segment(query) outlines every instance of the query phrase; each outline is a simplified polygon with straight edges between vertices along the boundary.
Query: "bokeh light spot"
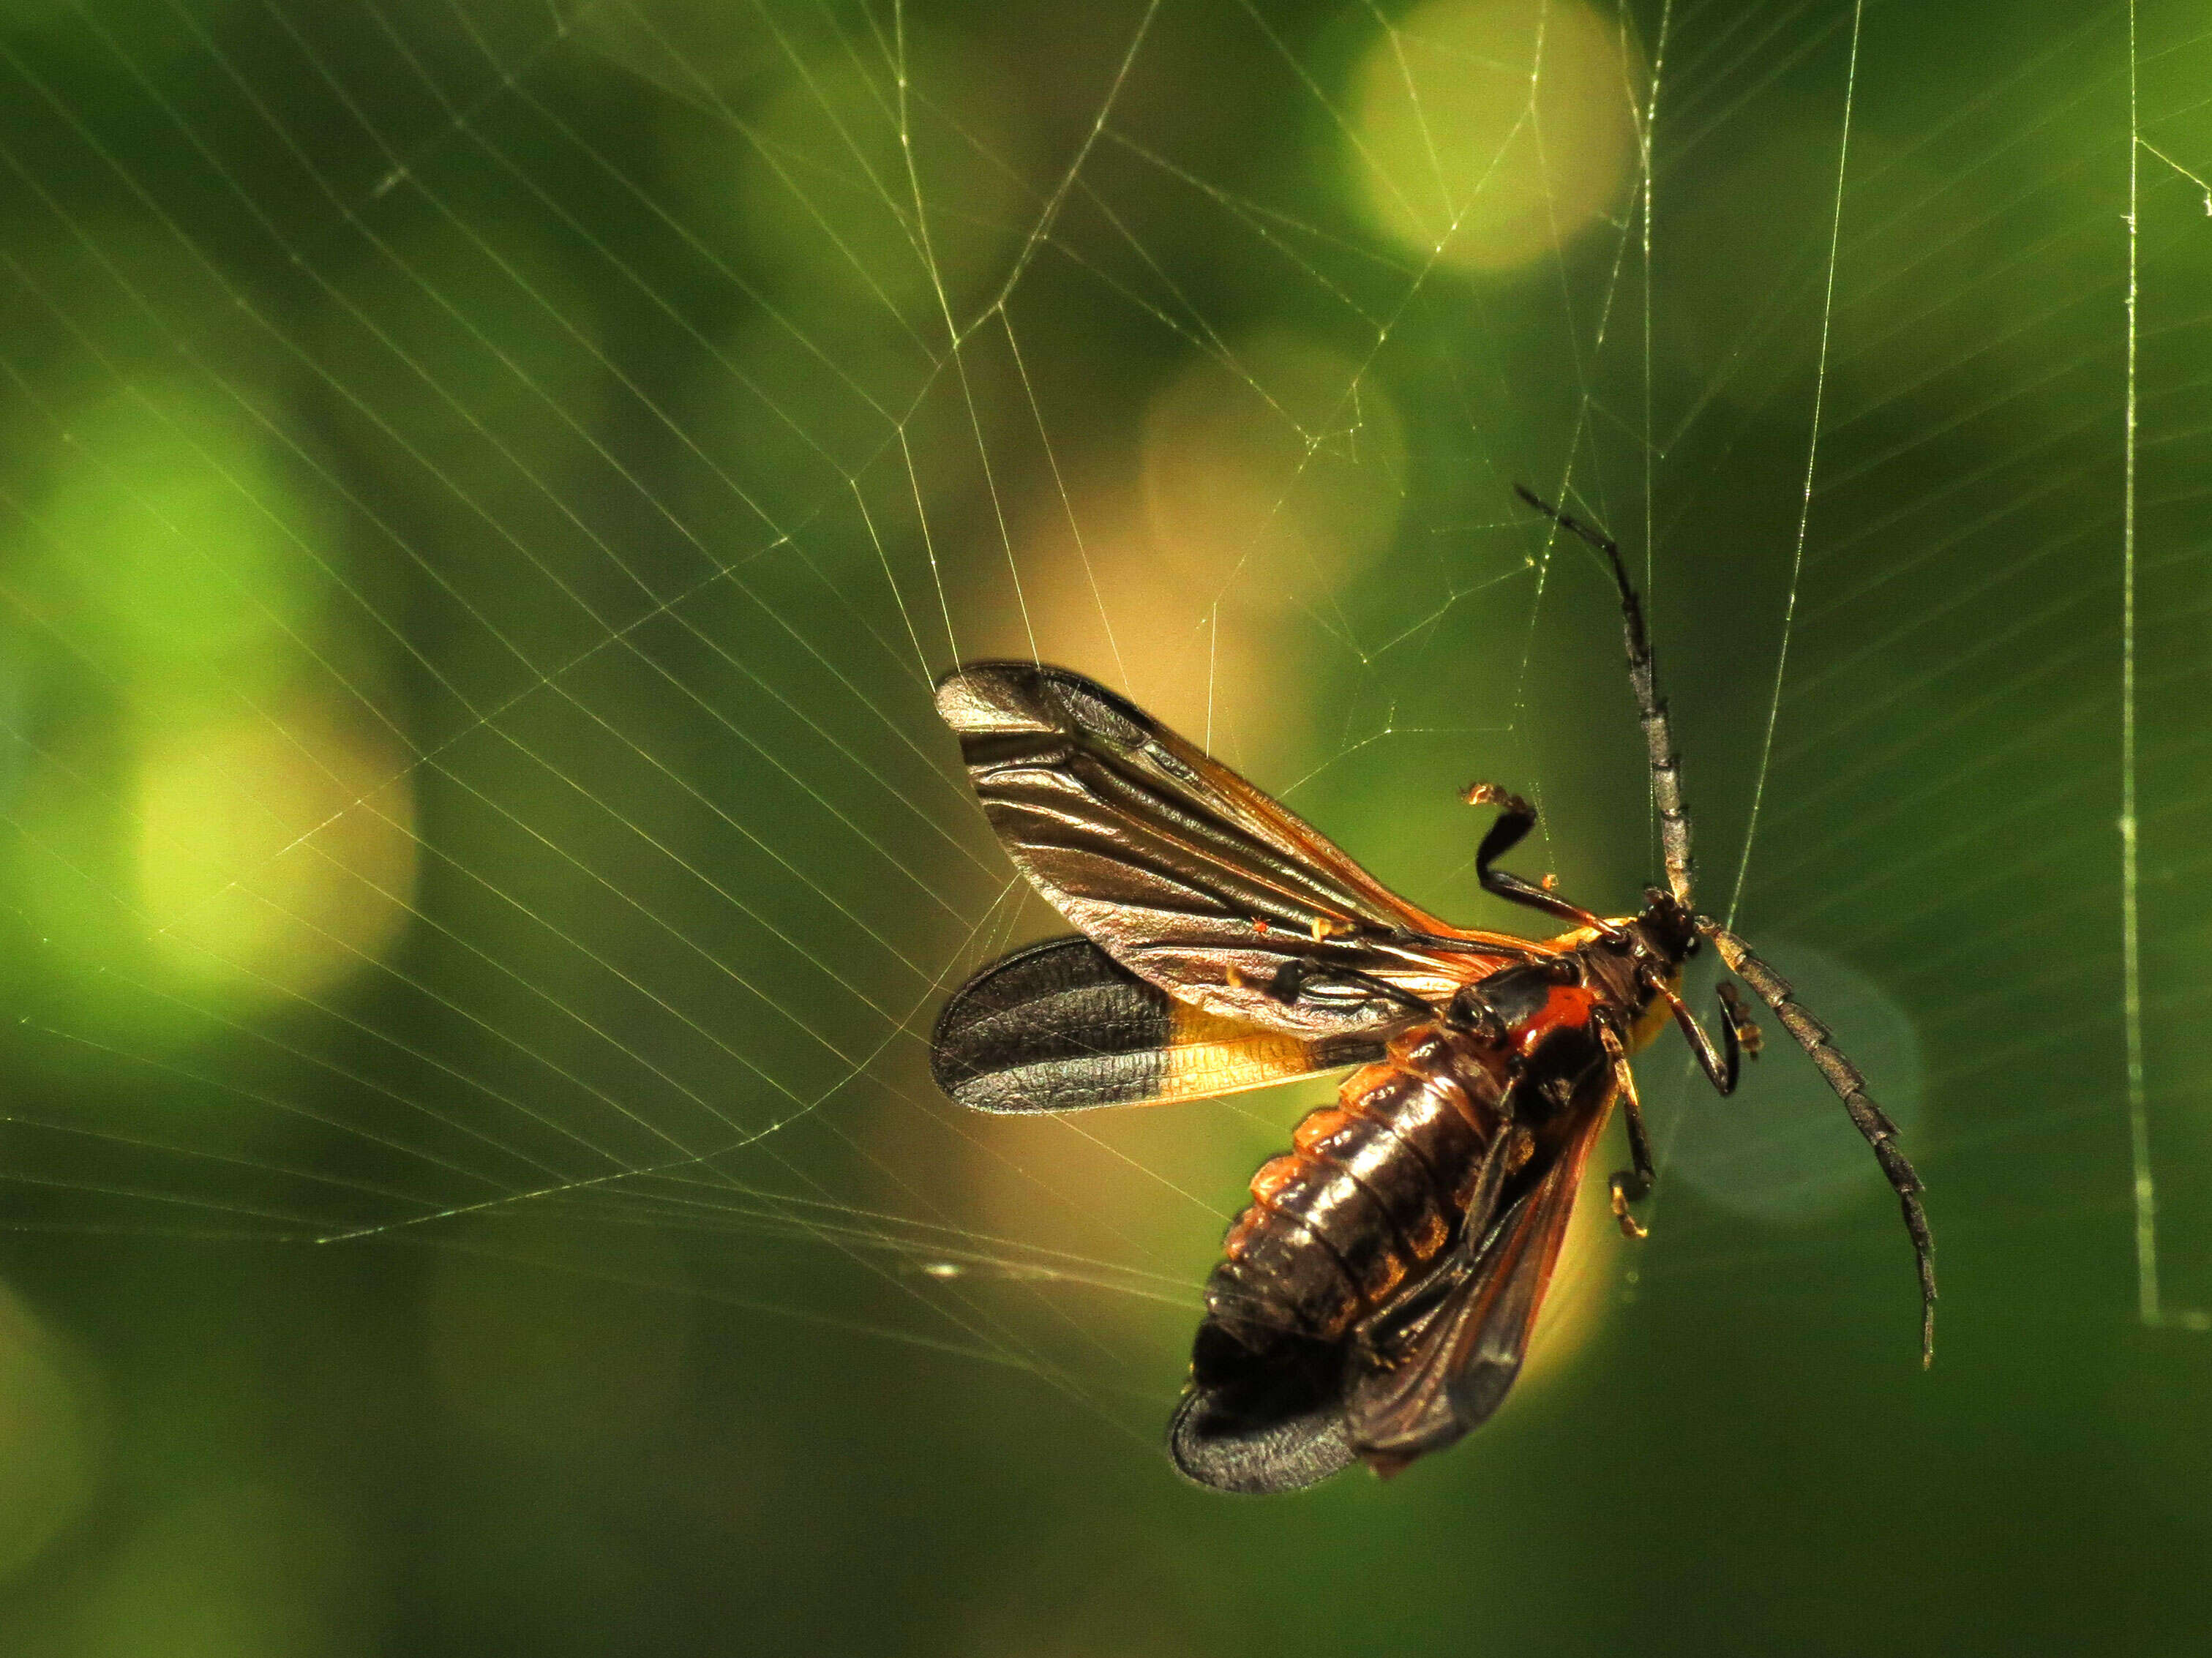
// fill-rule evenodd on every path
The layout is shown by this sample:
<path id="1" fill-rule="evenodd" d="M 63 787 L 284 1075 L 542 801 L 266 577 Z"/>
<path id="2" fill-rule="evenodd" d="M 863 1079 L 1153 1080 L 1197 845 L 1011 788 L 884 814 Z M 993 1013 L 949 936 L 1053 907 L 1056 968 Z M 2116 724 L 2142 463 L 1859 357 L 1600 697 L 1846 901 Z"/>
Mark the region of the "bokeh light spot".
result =
<path id="1" fill-rule="evenodd" d="M 268 1485 L 251 1484 L 203 1491 L 161 1512 L 128 1534 L 110 1557 L 104 1573 L 77 1607 L 77 1643 L 68 1649 L 108 1658 L 367 1658 L 377 1647 L 373 1619 L 363 1618 L 356 1552 L 329 1515 Z"/>
<path id="2" fill-rule="evenodd" d="M 1642 71 L 1616 25 L 1571 0 L 1431 0 L 1376 40 L 1355 75 L 1352 143 L 1363 203 L 1382 229 L 1419 255 L 1468 270 L 1509 270 L 1562 246 L 1613 206 L 1630 175 L 1637 148 L 1633 92 Z"/>
<path id="3" fill-rule="evenodd" d="M 0 1285 L 0 1582 L 15 1575 L 82 1515 L 94 1490 L 98 1456 L 93 1423 L 69 1354 L 10 1290 Z"/>
<path id="4" fill-rule="evenodd" d="M 211 386 L 176 380 L 136 385 L 76 411 L 33 535 L 24 590 L 68 643 L 125 690 L 165 706 L 195 690 L 246 695 L 295 671 L 296 642 L 313 623 L 318 578 L 300 547 L 317 537 L 303 503 L 288 488 L 235 402 Z"/>
<path id="5" fill-rule="evenodd" d="M 278 721 L 240 720 L 159 733 L 142 756 L 137 865 L 141 896 L 159 953 L 185 977 L 257 998 L 308 995 L 379 955 L 407 916 L 414 886 L 416 851 L 410 774 L 398 755 L 312 706 Z"/>
<path id="6" fill-rule="evenodd" d="M 1321 343 L 1285 333 L 1267 333 L 1238 343 L 1226 357 L 1196 357 L 1153 398 L 1145 420 L 1143 460 L 1146 501 L 1162 562 L 1194 598 L 1273 612 L 1332 592 L 1391 544 L 1403 507 L 1407 462 L 1403 424 L 1388 392 L 1353 360 Z"/>
<path id="7" fill-rule="evenodd" d="M 1746 1066 L 1737 1094 L 1724 1102 L 1714 1101 L 1701 1078 L 1689 1081 L 1686 1105 L 1679 1069 L 1663 1096 L 1680 1111 L 1680 1127 L 1662 1141 L 1670 1150 L 1662 1176 L 1677 1175 L 1714 1204 L 1773 1224 L 1803 1224 L 1832 1217 L 1887 1188 L 1882 1171 L 1826 1084 L 1771 1017 L 1761 1017 L 1767 1041 L 1760 1060 Z M 1926 1066 L 1911 1020 L 1897 1001 L 1873 981 L 1834 957 L 1798 944 L 1759 940 L 1757 948 L 1794 986 L 1798 998 L 1835 1032 L 1835 1040 L 1867 1077 L 1872 1094 L 1897 1125 L 1910 1155 L 1922 1117 Z M 1698 1005 L 1714 1005 L 1708 986 Z"/>

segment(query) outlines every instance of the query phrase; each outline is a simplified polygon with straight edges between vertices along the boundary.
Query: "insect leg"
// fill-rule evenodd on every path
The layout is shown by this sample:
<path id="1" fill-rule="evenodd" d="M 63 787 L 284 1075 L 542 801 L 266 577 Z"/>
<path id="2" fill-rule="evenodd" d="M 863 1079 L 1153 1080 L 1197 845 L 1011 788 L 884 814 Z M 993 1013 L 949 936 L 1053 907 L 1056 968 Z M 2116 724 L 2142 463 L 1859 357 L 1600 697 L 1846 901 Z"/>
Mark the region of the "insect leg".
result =
<path id="1" fill-rule="evenodd" d="M 1608 1025 L 1600 1025 L 1600 1035 L 1613 1066 L 1631 1151 L 1632 1169 L 1613 1173 L 1610 1180 L 1611 1209 L 1625 1236 L 1639 1241 L 1648 1236 L 1647 1229 L 1630 1212 L 1630 1206 L 1650 1195 L 1656 1176 L 1648 1134 L 1626 1051 L 1618 1035 Z"/>
<path id="2" fill-rule="evenodd" d="M 1745 1056 L 1756 1059 L 1763 1048 L 1763 1036 L 1759 1027 L 1753 1018 L 1733 983 L 1723 981 L 1717 986 L 1717 993 L 1723 1005 L 1724 1019 Z"/>
<path id="3" fill-rule="evenodd" d="M 1678 993 L 1665 983 L 1654 985 L 1654 989 L 1668 1002 L 1675 1021 L 1689 1042 L 1700 1066 L 1715 1089 L 1723 1096 L 1732 1094 L 1737 1086 L 1741 1055 L 1745 1047 L 1743 1030 L 1747 1024 L 1752 1035 L 1748 1050 L 1756 1055 L 1759 1042 L 1758 1028 L 1741 1018 L 1735 1002 L 1726 993 L 1733 987 L 1723 986 L 1723 1052 L 1717 1052 L 1711 1039 Z"/>
<path id="4" fill-rule="evenodd" d="M 1596 915 L 1513 873 L 1492 867 L 1493 862 L 1524 839 L 1537 821 L 1537 813 L 1526 799 L 1495 783 L 1480 782 L 1469 785 L 1462 795 L 1466 804 L 1496 805 L 1499 813 L 1478 849 L 1476 861 L 1479 884 L 1488 893 L 1534 908 L 1580 926 L 1595 926 L 1609 937 L 1620 937 L 1619 929 Z"/>
<path id="5" fill-rule="evenodd" d="M 1729 965 L 1761 998 L 1821 1072 L 1870 1146 L 1897 1196 L 1915 1252 L 1922 1297 L 1923 1366 L 1930 1363 L 1936 1290 L 1931 1236 L 1920 1194 L 1924 1188 L 1911 1163 L 1895 1144 L 1896 1127 L 1867 1093 L 1863 1076 L 1831 1042 L 1828 1029 L 1795 1000 L 1790 984 L 1751 951 L 1743 940 L 1709 917 L 1696 917 L 1697 930 L 1712 940 Z"/>
<path id="6" fill-rule="evenodd" d="M 1670 890 L 1685 910 L 1691 908 L 1693 865 L 1690 819 L 1683 799 L 1678 755 L 1674 745 L 1666 700 L 1658 694 L 1654 659 L 1639 598 L 1629 579 L 1616 542 L 1516 484 L 1516 491 L 1522 501 L 1603 554 L 1607 559 L 1620 595 L 1626 653 L 1650 768 L 1652 797 L 1658 813 L 1662 857 Z"/>

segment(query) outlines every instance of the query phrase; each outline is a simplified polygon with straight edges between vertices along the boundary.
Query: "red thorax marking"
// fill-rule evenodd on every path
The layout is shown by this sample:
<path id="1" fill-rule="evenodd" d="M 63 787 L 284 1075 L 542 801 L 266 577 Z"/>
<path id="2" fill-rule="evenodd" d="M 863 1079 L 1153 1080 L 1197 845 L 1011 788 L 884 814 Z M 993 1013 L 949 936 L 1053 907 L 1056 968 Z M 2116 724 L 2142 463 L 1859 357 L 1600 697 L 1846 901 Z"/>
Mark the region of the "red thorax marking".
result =
<path id="1" fill-rule="evenodd" d="M 1576 985 L 1562 985 L 1551 987 L 1544 1005 L 1515 1032 L 1516 1045 L 1524 1058 L 1529 1056 L 1550 1031 L 1563 1026 L 1579 1026 L 1589 1023 L 1597 999 L 1589 988 Z"/>

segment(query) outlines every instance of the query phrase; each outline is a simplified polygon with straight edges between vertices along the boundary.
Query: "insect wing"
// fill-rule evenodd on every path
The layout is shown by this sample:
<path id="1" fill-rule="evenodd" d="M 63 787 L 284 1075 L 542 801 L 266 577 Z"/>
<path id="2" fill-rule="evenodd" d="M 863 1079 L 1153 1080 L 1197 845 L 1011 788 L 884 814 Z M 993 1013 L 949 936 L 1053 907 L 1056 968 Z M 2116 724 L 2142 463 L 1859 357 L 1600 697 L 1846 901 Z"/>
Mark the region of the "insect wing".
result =
<path id="1" fill-rule="evenodd" d="M 1143 979 L 1214 1014 L 1309 1038 L 1378 1030 L 1404 1021 L 1403 1004 L 1360 997 L 1285 997 L 1276 987 L 1285 967 L 1368 975 L 1423 999 L 1443 999 L 1459 984 L 1530 952 L 1522 940 L 1456 931 L 1388 891 L 1309 824 L 1127 702 L 1080 675 L 1035 663 L 968 664 L 939 683 L 938 709 L 961 740 L 963 759 L 994 829 L 1024 874 L 1080 930 Z M 1456 941 L 1449 954 L 1435 947 L 1439 938 Z"/>
<path id="2" fill-rule="evenodd" d="M 1173 997 L 1127 969 L 1085 938 L 1055 938 L 1017 952 L 979 973 L 947 1002 L 933 1035 L 932 1068 L 939 1086 L 960 1104 L 994 1113 L 1059 1112 L 1103 1106 L 1150 1103 L 1231 1093 L 1379 1058 L 1382 1044 L 1356 1036 L 1302 1039 L 1273 1029 L 1219 1016 Z"/>
<path id="3" fill-rule="evenodd" d="M 1593 1110 L 1546 1174 L 1486 1227 L 1469 1218 L 1467 1244 L 1428 1283 L 1409 1295 L 1396 1351 L 1347 1385 L 1345 1406 L 1352 1448 L 1377 1473 L 1388 1478 L 1428 1452 L 1445 1448 L 1488 1418 L 1502 1402 L 1522 1365 L 1530 1333 L 1559 1256 L 1583 1170 L 1610 1108 Z"/>
<path id="4" fill-rule="evenodd" d="M 1349 1467 L 1354 1460 L 1341 1405 L 1343 1366 L 1341 1349 L 1320 1342 L 1304 1342 L 1231 1386 L 1193 1387 L 1186 1391 L 1171 1419 L 1167 1437 L 1170 1456 L 1184 1477 L 1215 1490 L 1251 1495 L 1278 1494 L 1316 1485 Z M 1201 1326 L 1201 1344 L 1218 1327 Z"/>

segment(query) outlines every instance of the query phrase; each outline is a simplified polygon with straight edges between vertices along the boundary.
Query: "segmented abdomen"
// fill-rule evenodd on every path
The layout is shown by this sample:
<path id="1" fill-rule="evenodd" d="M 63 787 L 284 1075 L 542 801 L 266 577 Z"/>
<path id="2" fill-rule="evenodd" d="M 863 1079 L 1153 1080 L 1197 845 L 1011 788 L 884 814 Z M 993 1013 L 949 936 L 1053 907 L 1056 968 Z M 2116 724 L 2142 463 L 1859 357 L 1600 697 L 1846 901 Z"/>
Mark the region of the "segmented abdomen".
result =
<path id="1" fill-rule="evenodd" d="M 1499 1129 L 1508 1075 L 1506 1054 L 1464 1033 L 1431 1024 L 1405 1032 L 1390 1042 L 1385 1059 L 1352 1074 L 1335 1105 L 1311 1112 L 1293 1132 L 1293 1151 L 1261 1166 L 1250 1182 L 1254 1200 L 1232 1225 L 1206 1290 L 1209 1319 L 1255 1351 L 1285 1336 L 1332 1342 L 1436 1256 L 1450 1239 L 1471 1199 L 1484 1152 Z"/>

